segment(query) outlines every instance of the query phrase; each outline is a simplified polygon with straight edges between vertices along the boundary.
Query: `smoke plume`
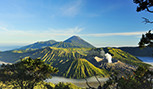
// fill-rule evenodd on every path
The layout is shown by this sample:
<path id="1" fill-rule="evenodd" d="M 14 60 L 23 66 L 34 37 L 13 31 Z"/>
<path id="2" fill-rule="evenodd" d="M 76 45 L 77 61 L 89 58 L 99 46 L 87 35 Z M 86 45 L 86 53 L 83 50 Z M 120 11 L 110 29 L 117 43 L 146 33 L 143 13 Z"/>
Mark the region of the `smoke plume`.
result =
<path id="1" fill-rule="evenodd" d="M 108 63 L 112 63 L 112 57 L 108 52 L 107 54 L 106 52 L 105 57 L 108 61 Z"/>

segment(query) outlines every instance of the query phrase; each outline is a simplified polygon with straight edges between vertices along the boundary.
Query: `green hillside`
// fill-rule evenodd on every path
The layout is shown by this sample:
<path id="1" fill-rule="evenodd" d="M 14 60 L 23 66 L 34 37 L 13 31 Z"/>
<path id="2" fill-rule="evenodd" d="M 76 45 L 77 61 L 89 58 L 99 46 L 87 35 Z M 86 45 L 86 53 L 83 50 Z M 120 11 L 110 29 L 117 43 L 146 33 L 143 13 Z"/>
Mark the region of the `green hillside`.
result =
<path id="1" fill-rule="evenodd" d="M 127 52 L 120 50 L 122 49 L 113 48 L 107 47 L 109 48 L 104 48 L 104 51 L 111 54 L 113 58 L 127 64 L 136 66 L 143 65 L 148 65 L 144 63 L 139 59 Z"/>
<path id="2" fill-rule="evenodd" d="M 10 62 L 12 63 L 15 62 L 21 58 L 28 57 L 36 58 L 40 58 L 45 61 L 47 62 L 58 61 L 56 62 L 60 61 L 64 61 L 63 62 L 67 60 L 80 58 L 84 58 L 88 53 L 89 50 L 91 50 L 91 48 L 59 48 L 51 47 L 47 47 L 45 48 L 44 48 L 36 50 L 17 50 L 2 52 L 0 54 L 0 59 L 1 61 Z"/>
<path id="3" fill-rule="evenodd" d="M 101 52 L 103 50 L 106 52 L 104 53 L 109 53 L 112 55 L 113 59 L 115 59 L 132 66 L 142 65 L 146 65 L 146 64 L 142 62 L 134 56 L 133 56 L 130 54 L 119 49 L 113 48 L 61 48 L 49 47 L 45 47 L 45 48 L 34 50 L 22 50 L 24 51 L 18 50 L 4 52 L 0 52 L 0 61 L 9 62 L 13 63 L 17 61 L 22 58 L 28 57 L 35 58 L 39 58 L 45 61 L 46 63 L 51 64 L 53 65 L 51 66 L 57 67 L 59 70 L 58 76 L 62 76 L 70 78 L 83 78 L 95 75 L 101 75 L 104 77 L 108 76 L 108 75 L 105 70 L 102 70 L 98 68 L 96 61 L 93 62 L 89 60 L 95 60 L 93 59 L 95 56 L 102 57 Z M 105 65 L 100 65 L 103 66 Z M 126 66 L 125 68 L 127 68 Z"/>
<path id="4" fill-rule="evenodd" d="M 108 77 L 109 75 L 104 68 L 103 70 L 96 67 L 85 59 L 75 59 L 73 60 L 68 60 L 70 61 L 63 63 L 59 63 L 61 64 L 57 65 L 60 72 L 59 71 L 58 75 L 70 78 L 77 78 L 75 79 L 90 77 L 96 75 L 100 75 L 104 77 Z"/>
<path id="5" fill-rule="evenodd" d="M 53 65 L 56 65 L 56 63 L 63 63 L 69 60 L 81 58 L 85 58 L 88 52 L 89 49 L 90 51 L 90 48 L 60 48 L 50 47 L 46 47 L 46 48 L 31 52 L 29 52 L 33 54 L 29 57 L 35 58 L 39 58 L 38 57 L 46 62 L 51 63 L 49 62 L 53 62 Z"/>
<path id="6" fill-rule="evenodd" d="M 106 54 L 107 52 L 111 54 L 114 59 L 119 60 L 122 62 L 127 63 L 133 65 L 135 65 L 142 64 L 141 60 L 140 60 L 134 56 L 128 53 L 121 50 L 122 49 L 112 48 L 102 48 L 104 49 L 100 48 L 101 49 L 97 48 L 61 48 L 49 47 L 45 47 L 47 48 L 42 48 L 42 49 L 26 51 L 26 50 L 21 51 L 21 50 L 8 51 L 4 52 L 0 52 L 0 60 L 6 62 L 11 62 L 11 63 L 15 62 L 20 59 L 25 57 L 40 58 L 45 61 L 49 63 L 52 62 L 56 62 L 52 64 L 55 64 L 59 62 L 65 62 L 69 60 L 74 59 L 82 58 L 87 59 L 91 57 L 100 56 L 100 51 L 98 50 L 104 50 Z"/>
<path id="7" fill-rule="evenodd" d="M 11 62 L 11 63 L 15 62 L 20 59 L 25 57 L 40 58 L 45 61 L 49 63 L 52 62 L 56 62 L 52 64 L 54 64 L 54 65 L 59 62 L 65 62 L 72 59 L 79 59 L 77 58 L 89 59 L 91 57 L 100 56 L 100 51 L 98 50 L 104 50 L 106 54 L 107 52 L 110 53 L 113 57 L 114 59 L 119 60 L 122 62 L 127 63 L 133 65 L 144 64 L 139 59 L 132 55 L 128 53 L 121 50 L 122 49 L 112 48 L 99 48 L 101 49 L 97 48 L 61 48 L 49 47 L 45 47 L 47 48 L 42 48 L 42 49 L 26 51 L 26 50 L 21 51 L 21 50 L 8 51 L 4 52 L 0 52 L 0 60 L 6 62 Z"/>

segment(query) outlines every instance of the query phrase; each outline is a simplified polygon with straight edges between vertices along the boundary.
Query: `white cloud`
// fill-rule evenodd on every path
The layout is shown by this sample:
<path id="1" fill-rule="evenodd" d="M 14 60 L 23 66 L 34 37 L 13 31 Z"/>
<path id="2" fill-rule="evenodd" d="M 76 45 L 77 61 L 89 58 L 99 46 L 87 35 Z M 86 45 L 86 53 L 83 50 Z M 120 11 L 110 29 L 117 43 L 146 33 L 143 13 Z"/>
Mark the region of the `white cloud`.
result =
<path id="1" fill-rule="evenodd" d="M 110 36 L 128 36 L 137 35 L 135 36 L 141 35 L 145 33 L 145 31 L 141 31 L 143 32 L 129 32 L 115 33 L 105 33 L 91 34 L 80 34 L 83 36 L 92 36 L 97 37 Z"/>
<path id="2" fill-rule="evenodd" d="M 84 29 L 83 28 L 75 27 L 75 28 L 61 29 L 50 29 L 49 31 L 53 33 L 54 34 L 66 34 L 66 35 L 79 33 L 80 32 Z"/>
<path id="3" fill-rule="evenodd" d="M 74 2 L 69 3 L 64 6 L 60 8 L 62 15 L 67 16 L 74 16 L 78 14 L 80 10 L 82 4 L 82 0 L 77 0 Z"/>
<path id="4" fill-rule="evenodd" d="M 9 30 L 5 27 L 1 26 L 0 26 L 0 30 L 7 31 Z"/>
<path id="5" fill-rule="evenodd" d="M 37 41 L 44 40 L 55 39 L 56 41 L 56 37 L 63 36 L 67 36 L 74 35 L 82 31 L 84 29 L 82 28 L 77 27 L 65 29 L 51 29 L 44 31 L 36 31 L 32 30 L 34 31 L 24 30 L 25 31 L 21 30 L 18 30 L 8 29 L 4 27 L 3 26 L 3 30 L 0 30 L 0 43 L 12 43 L 10 44 L 17 43 L 29 43 Z"/>

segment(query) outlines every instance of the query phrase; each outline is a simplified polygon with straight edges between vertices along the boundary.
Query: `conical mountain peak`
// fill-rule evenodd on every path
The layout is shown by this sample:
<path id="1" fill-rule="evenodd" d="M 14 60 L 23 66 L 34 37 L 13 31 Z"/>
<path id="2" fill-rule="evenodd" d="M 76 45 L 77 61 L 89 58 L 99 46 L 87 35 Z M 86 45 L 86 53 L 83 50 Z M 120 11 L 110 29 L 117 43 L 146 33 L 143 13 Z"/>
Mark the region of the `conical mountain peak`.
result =
<path id="1" fill-rule="evenodd" d="M 75 35 L 71 37 L 64 41 L 65 42 L 69 42 L 79 40 L 84 40 L 82 39 L 78 36 L 75 36 Z"/>
<path id="2" fill-rule="evenodd" d="M 95 46 L 93 46 L 78 36 L 73 36 L 64 41 L 64 43 L 70 43 L 74 45 L 75 46 L 89 48 L 93 48 Z"/>
<path id="3" fill-rule="evenodd" d="M 78 36 L 75 35 L 70 38 L 73 38 L 82 39 Z"/>

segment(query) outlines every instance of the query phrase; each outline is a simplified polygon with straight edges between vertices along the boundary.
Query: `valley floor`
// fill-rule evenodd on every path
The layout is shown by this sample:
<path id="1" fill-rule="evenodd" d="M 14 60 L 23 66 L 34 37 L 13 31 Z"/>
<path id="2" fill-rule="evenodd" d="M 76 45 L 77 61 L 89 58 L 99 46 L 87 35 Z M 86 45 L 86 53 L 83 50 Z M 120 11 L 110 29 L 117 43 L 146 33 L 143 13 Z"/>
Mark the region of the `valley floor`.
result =
<path id="1" fill-rule="evenodd" d="M 62 77 L 54 76 L 53 75 L 52 79 L 45 80 L 48 82 L 51 82 L 55 84 L 60 83 L 58 82 L 62 82 L 66 83 L 67 82 L 72 83 L 78 86 L 79 87 L 88 87 L 86 83 L 85 79 L 71 79 Z M 99 84 L 95 77 L 91 77 L 86 79 L 88 80 L 90 86 L 97 88 L 99 85 Z M 103 83 L 109 79 L 107 78 L 98 78 L 98 80 L 102 83 L 100 84 L 105 84 Z"/>

